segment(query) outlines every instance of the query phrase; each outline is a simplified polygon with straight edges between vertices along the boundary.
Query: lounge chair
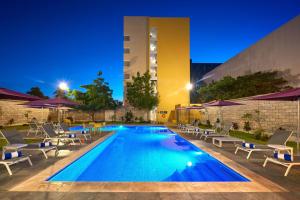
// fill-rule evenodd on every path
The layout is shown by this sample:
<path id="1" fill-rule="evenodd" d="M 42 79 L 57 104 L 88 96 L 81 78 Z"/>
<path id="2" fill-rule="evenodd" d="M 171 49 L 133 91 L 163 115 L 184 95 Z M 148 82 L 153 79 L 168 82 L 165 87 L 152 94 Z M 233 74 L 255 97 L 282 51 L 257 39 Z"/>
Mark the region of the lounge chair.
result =
<path id="1" fill-rule="evenodd" d="M 46 141 L 50 141 L 57 140 L 57 144 L 58 146 L 61 141 L 63 143 L 70 142 L 74 144 L 77 142 L 81 145 L 82 143 L 80 138 L 78 138 L 76 134 L 63 135 L 61 136 L 56 134 L 56 133 L 51 126 L 52 125 L 47 124 L 43 124 L 45 125 L 42 125 L 42 129 L 44 132 L 46 136 L 46 139 L 45 137 L 44 142 Z"/>
<path id="2" fill-rule="evenodd" d="M 249 143 L 243 143 L 242 145 L 238 145 L 236 146 L 235 155 L 240 150 L 247 152 L 248 154 L 246 158 L 249 159 L 253 151 L 254 152 L 264 152 L 273 151 L 278 148 L 275 146 L 286 147 L 286 143 L 291 136 L 293 132 L 291 131 L 277 129 L 274 133 L 270 138 L 267 143 L 267 145 L 257 145 Z M 286 148 L 286 150 L 290 149 L 291 148 Z"/>
<path id="3" fill-rule="evenodd" d="M 229 133 L 230 129 L 231 131 L 232 125 L 225 125 L 223 129 L 219 132 L 221 133 L 217 133 L 215 129 L 207 129 L 201 134 L 200 139 L 204 138 L 204 140 L 208 140 L 206 139 L 211 138 L 214 139 L 212 138 L 223 137 L 228 137 L 229 135 Z"/>
<path id="4" fill-rule="evenodd" d="M 281 165 L 287 168 L 284 174 L 284 176 L 287 176 L 293 166 L 300 166 L 300 157 L 298 156 L 293 157 L 292 155 L 288 154 L 281 154 L 277 152 L 276 151 L 273 155 L 273 157 L 269 156 L 267 156 L 264 162 L 263 167 L 266 167 L 267 163 L 270 162 Z"/>
<path id="5" fill-rule="evenodd" d="M 61 123 L 60 126 L 60 130 L 62 130 L 64 134 L 70 134 L 74 133 L 78 135 L 79 136 L 83 136 L 85 140 L 90 140 L 92 139 L 91 134 L 85 131 L 86 130 L 78 131 L 71 131 L 68 126 L 64 123 Z"/>
<path id="6" fill-rule="evenodd" d="M 31 167 L 32 165 L 32 163 L 29 157 L 30 156 L 27 156 L 23 155 L 21 151 L 8 152 L 4 152 L 4 150 L 2 154 L 2 159 L 0 160 L 0 164 L 5 166 L 10 176 L 11 174 L 12 176 L 12 170 L 11 172 L 10 166 L 21 162 L 28 161 Z"/>
<path id="7" fill-rule="evenodd" d="M 4 146 L 3 149 L 4 153 L 7 150 L 16 150 L 33 151 L 37 151 L 42 152 L 46 159 L 48 159 L 47 152 L 52 151 L 50 150 L 55 150 L 55 155 L 57 155 L 58 151 L 57 147 L 52 145 L 51 143 L 38 143 L 26 144 L 26 143 L 21 135 L 22 134 L 15 130 L 2 130 L 0 132 L 3 136 L 3 138 L 7 141 L 8 145 Z"/>
<path id="8" fill-rule="evenodd" d="M 29 125 L 29 128 L 27 132 L 27 136 L 28 136 L 32 133 L 35 134 L 36 137 L 39 133 L 43 133 L 42 132 L 39 125 L 38 124 L 34 122 L 31 122 L 27 125 Z"/>

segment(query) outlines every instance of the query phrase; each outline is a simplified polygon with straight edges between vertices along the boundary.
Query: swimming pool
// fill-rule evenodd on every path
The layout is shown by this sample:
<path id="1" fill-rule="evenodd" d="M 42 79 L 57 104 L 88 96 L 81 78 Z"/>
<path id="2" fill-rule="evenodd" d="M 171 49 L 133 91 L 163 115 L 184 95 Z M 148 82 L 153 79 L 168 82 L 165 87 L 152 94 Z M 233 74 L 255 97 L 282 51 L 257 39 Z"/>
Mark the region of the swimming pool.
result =
<path id="1" fill-rule="evenodd" d="M 103 131 L 117 131 L 112 135 L 79 158 L 49 178 L 48 181 L 54 182 L 58 181 L 61 182 L 247 182 L 249 180 L 225 165 L 204 151 L 195 146 L 177 134 L 165 127 L 161 126 L 107 126 L 102 128 Z"/>

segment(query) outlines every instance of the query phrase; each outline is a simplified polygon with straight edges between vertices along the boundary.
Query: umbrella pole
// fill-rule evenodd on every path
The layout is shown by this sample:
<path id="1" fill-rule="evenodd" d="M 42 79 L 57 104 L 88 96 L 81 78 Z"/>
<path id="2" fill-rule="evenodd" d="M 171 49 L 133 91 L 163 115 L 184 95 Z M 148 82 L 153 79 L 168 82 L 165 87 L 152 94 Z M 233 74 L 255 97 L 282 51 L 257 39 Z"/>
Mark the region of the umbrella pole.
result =
<path id="1" fill-rule="evenodd" d="M 299 149 L 299 141 L 300 127 L 300 98 L 298 98 L 298 103 L 297 101 L 298 105 L 298 120 L 297 135 L 297 155 L 299 155 L 300 154 Z"/>

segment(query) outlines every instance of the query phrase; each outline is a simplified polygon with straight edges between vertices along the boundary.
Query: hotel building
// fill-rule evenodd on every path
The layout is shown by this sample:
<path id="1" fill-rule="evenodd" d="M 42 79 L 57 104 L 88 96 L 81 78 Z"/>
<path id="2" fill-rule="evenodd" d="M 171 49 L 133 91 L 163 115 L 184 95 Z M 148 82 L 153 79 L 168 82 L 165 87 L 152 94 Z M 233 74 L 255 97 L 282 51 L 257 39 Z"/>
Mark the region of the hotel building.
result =
<path id="1" fill-rule="evenodd" d="M 171 122 L 175 120 L 175 106 L 179 104 L 184 105 L 188 105 L 190 102 L 190 98 L 189 91 L 185 89 L 187 84 L 190 82 L 190 37 L 189 18 L 171 18 L 145 17 L 125 16 L 124 19 L 124 105 L 128 107 L 128 103 L 126 99 L 126 83 L 132 79 L 132 76 L 136 76 L 137 72 L 144 73 L 149 70 L 151 77 L 151 81 L 155 81 L 155 92 L 157 92 L 159 99 L 159 104 L 150 114 L 151 121 L 164 122 Z"/>

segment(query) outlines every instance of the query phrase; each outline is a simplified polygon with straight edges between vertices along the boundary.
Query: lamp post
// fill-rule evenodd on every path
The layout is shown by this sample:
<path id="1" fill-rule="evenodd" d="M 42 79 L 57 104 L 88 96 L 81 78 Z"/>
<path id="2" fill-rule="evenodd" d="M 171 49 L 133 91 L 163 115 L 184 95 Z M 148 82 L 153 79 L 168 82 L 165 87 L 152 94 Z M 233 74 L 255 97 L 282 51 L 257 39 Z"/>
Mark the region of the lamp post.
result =
<path id="1" fill-rule="evenodd" d="M 189 94 L 188 97 L 189 95 L 188 103 L 188 107 L 190 107 L 190 92 L 193 88 L 193 84 L 189 83 L 187 83 L 185 87 Z M 190 109 L 188 109 L 188 123 L 190 123 Z"/>
<path id="2" fill-rule="evenodd" d="M 58 86 L 58 87 L 60 90 L 68 92 L 69 91 L 69 87 L 67 83 L 68 82 L 62 81 L 61 81 Z M 60 107 L 59 106 L 57 107 L 58 111 L 58 121 L 60 124 L 61 120 L 60 109 L 59 110 Z M 63 114 L 62 112 L 62 116 L 63 118 Z"/>

